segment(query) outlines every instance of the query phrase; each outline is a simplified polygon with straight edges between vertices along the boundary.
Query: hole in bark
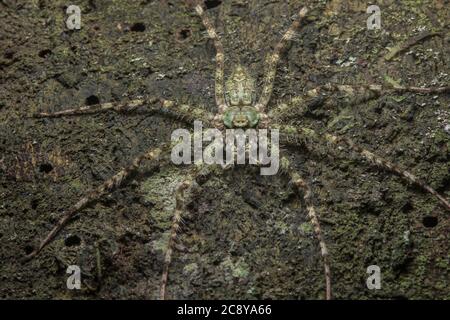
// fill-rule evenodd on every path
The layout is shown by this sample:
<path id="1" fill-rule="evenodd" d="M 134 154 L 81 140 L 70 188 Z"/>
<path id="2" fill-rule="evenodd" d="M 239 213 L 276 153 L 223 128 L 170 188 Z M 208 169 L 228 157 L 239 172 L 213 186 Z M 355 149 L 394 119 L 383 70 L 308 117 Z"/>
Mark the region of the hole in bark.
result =
<path id="1" fill-rule="evenodd" d="M 26 245 L 24 248 L 25 254 L 27 255 L 31 254 L 34 250 L 33 246 L 30 245 Z"/>
<path id="2" fill-rule="evenodd" d="M 211 9 L 216 7 L 220 5 L 221 5 L 222 1 L 220 0 L 205 0 L 205 5 L 206 9 Z"/>
<path id="3" fill-rule="evenodd" d="M 182 42 L 185 41 L 190 37 L 192 33 L 190 29 L 182 29 L 177 32 L 177 40 Z"/>
<path id="4" fill-rule="evenodd" d="M 4 56 L 7 59 L 12 59 L 14 56 L 15 52 L 13 50 L 9 49 L 7 49 L 6 51 L 5 49 Z"/>
<path id="5" fill-rule="evenodd" d="M 33 210 L 37 208 L 39 204 L 39 200 L 35 199 L 31 201 L 31 207 Z"/>
<path id="6" fill-rule="evenodd" d="M 81 244 L 81 238 L 76 235 L 71 235 L 65 239 L 65 245 L 69 247 L 78 246 Z"/>
<path id="7" fill-rule="evenodd" d="M 402 208 L 402 212 L 405 213 L 407 213 L 413 210 L 413 205 L 409 202 L 407 202 Z"/>
<path id="8" fill-rule="evenodd" d="M 45 50 L 41 50 L 38 54 L 39 57 L 44 58 L 48 57 L 52 52 L 50 49 L 43 49 Z"/>
<path id="9" fill-rule="evenodd" d="M 95 105 L 100 103 L 100 101 L 98 97 L 94 95 L 92 95 L 88 97 L 85 100 L 85 104 L 88 105 Z"/>
<path id="10" fill-rule="evenodd" d="M 130 30 L 134 32 L 142 32 L 146 30 L 146 27 L 144 23 L 138 22 L 139 23 L 135 23 L 131 26 Z"/>
<path id="11" fill-rule="evenodd" d="M 426 216 L 428 217 L 424 217 L 422 221 L 423 225 L 428 228 L 432 228 L 436 226 L 438 223 L 438 218 L 436 217 L 430 216 Z"/>
<path id="12" fill-rule="evenodd" d="M 40 164 L 39 169 L 40 172 L 48 173 L 52 171 L 53 170 L 53 166 L 49 163 L 42 163 L 44 164 Z"/>

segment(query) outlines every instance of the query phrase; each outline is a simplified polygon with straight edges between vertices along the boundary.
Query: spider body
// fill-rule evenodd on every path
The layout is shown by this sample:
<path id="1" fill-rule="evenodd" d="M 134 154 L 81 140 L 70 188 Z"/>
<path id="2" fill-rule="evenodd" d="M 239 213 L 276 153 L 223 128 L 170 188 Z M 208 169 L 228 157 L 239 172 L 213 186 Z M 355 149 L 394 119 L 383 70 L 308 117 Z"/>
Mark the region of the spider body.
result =
<path id="1" fill-rule="evenodd" d="M 256 101 L 256 94 L 255 81 L 251 76 L 247 69 L 240 65 L 237 65 L 233 71 L 230 77 L 225 84 L 225 92 L 226 110 L 223 116 L 223 122 L 226 128 L 253 128 L 258 125 L 260 118 L 260 114 L 254 105 Z"/>
<path id="2" fill-rule="evenodd" d="M 226 81 L 225 88 L 225 98 L 228 106 L 238 107 L 251 106 L 255 103 L 256 93 L 255 85 L 255 81 L 244 67 L 238 64 L 234 69 L 230 78 Z"/>
<path id="3" fill-rule="evenodd" d="M 109 103 L 66 110 L 51 113 L 43 112 L 32 115 L 37 118 L 45 118 L 87 114 L 113 111 L 123 113 L 127 113 L 140 108 L 145 109 L 152 113 L 158 113 L 192 125 L 193 121 L 200 120 L 221 130 L 225 128 L 269 128 L 269 116 L 271 121 L 270 128 L 278 129 L 281 134 L 281 144 L 299 146 L 306 140 L 313 138 L 332 146 L 342 146 L 378 167 L 401 177 L 409 183 L 414 184 L 435 197 L 449 211 L 450 204 L 446 198 L 410 172 L 360 146 L 347 137 L 325 132 L 317 132 L 310 128 L 288 126 L 276 121 L 284 115 L 289 115 L 296 106 L 278 106 L 266 113 L 271 97 L 278 63 L 287 47 L 308 13 L 308 8 L 301 8 L 291 25 L 268 56 L 265 65 L 266 69 L 260 96 L 256 99 L 256 82 L 247 69 L 239 65 L 233 70 L 228 80 L 224 84 L 224 52 L 220 37 L 204 11 L 202 1 L 191 1 L 205 28 L 209 38 L 213 40 L 216 52 L 215 95 L 217 113 L 214 115 L 203 109 L 187 105 L 182 105 L 162 98 L 148 97 L 122 103 Z M 101 197 L 120 187 L 131 173 L 139 168 L 144 160 L 154 162 L 159 166 L 168 165 L 160 159 L 169 153 L 172 147 L 171 143 L 166 143 L 154 148 L 137 157 L 126 167 L 82 198 L 66 211 L 60 220 L 27 258 L 32 258 L 48 245 L 73 216 Z M 319 216 L 315 209 L 312 190 L 308 183 L 291 165 L 286 156 L 281 159 L 282 174 L 286 176 L 297 193 L 304 201 L 307 215 L 314 229 L 322 257 L 325 282 L 325 298 L 332 299 L 329 253 L 319 222 Z M 183 215 L 190 200 L 186 191 L 215 173 L 212 168 L 206 173 L 195 167 L 175 191 L 176 207 L 173 213 L 172 226 L 164 257 L 160 290 L 160 298 L 165 299 L 170 265 L 175 245 L 183 219 Z M 332 84 L 314 89 L 305 94 L 310 97 L 316 97 L 325 92 L 339 92 L 355 98 L 356 103 L 362 103 L 393 92 L 407 92 L 425 94 L 444 94 L 450 92 L 450 87 L 426 88 L 375 85 L 367 86 L 352 86 Z"/>

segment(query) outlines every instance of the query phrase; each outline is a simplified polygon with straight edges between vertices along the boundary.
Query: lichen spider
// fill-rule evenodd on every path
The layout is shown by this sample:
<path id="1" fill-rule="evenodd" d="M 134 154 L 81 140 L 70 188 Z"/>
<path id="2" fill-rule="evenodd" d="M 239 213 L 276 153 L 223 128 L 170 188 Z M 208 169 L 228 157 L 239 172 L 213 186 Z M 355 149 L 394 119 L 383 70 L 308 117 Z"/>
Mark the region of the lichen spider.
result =
<path id="1" fill-rule="evenodd" d="M 354 151 L 373 164 L 399 176 L 435 196 L 446 209 L 450 211 L 450 203 L 444 197 L 414 175 L 394 164 L 357 145 L 349 138 L 326 133 L 321 135 L 309 128 L 288 126 L 270 121 L 290 112 L 295 106 L 280 105 L 266 113 L 267 107 L 270 101 L 279 60 L 304 20 L 309 10 L 305 7 L 301 9 L 290 26 L 267 59 L 262 91 L 258 101 L 256 101 L 256 86 L 254 80 L 243 66 L 237 65 L 224 85 L 224 51 L 220 37 L 205 13 L 200 0 L 188 1 L 195 9 L 208 33 L 209 38 L 213 40 L 216 52 L 215 97 L 218 112 L 215 116 L 205 110 L 187 105 L 181 105 L 173 101 L 150 97 L 130 101 L 123 103 L 107 103 L 50 113 L 43 112 L 32 115 L 36 118 L 69 116 L 112 111 L 122 113 L 128 113 L 140 108 L 145 108 L 150 112 L 162 114 L 190 124 L 195 120 L 200 120 L 221 130 L 228 128 L 275 128 L 281 131 L 281 143 L 298 145 L 306 138 L 318 139 L 334 145 L 346 146 L 350 151 Z M 171 143 L 166 143 L 158 148 L 154 148 L 137 157 L 125 168 L 81 199 L 65 212 L 60 220 L 27 258 L 33 258 L 48 244 L 76 213 L 85 208 L 91 203 L 120 186 L 132 172 L 138 169 L 144 160 L 153 161 L 161 166 L 167 163 L 162 160 L 170 153 Z M 313 204 L 311 187 L 293 168 L 286 157 L 282 157 L 281 162 L 282 173 L 287 175 L 297 192 L 303 195 L 309 217 L 320 245 L 325 278 L 325 298 L 332 299 L 330 267 L 328 257 L 328 250 L 320 226 L 319 219 Z M 327 92 L 341 92 L 355 99 L 348 103 L 361 103 L 377 98 L 386 93 L 405 92 L 428 94 L 449 93 L 450 87 L 426 88 L 373 85 L 356 87 L 354 86 L 329 84 L 307 92 L 306 97 L 316 97 Z M 173 217 L 170 237 L 166 249 L 160 289 L 160 299 L 166 298 L 166 288 L 173 249 L 187 203 L 186 191 L 196 183 L 200 183 L 213 174 L 214 170 L 205 171 L 195 167 L 189 179 L 181 183 L 176 190 L 176 207 Z"/>

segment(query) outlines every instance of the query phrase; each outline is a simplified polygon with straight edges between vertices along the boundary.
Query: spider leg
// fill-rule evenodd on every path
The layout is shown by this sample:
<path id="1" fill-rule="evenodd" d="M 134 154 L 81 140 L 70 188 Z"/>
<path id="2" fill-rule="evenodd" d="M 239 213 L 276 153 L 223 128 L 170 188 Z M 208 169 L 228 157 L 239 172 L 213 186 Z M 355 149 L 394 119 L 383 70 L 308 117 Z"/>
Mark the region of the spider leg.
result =
<path id="1" fill-rule="evenodd" d="M 293 38 L 297 29 L 300 27 L 301 22 L 308 12 L 308 9 L 304 6 L 295 17 L 295 19 L 289 28 L 280 40 L 276 46 L 272 54 L 268 55 L 266 62 L 266 69 L 264 78 L 263 83 L 263 87 L 261 95 L 259 100 L 255 107 L 261 112 L 264 112 L 270 100 L 272 94 L 274 82 L 277 70 L 277 66 L 280 59 L 281 55 L 285 50 L 287 45 Z"/>
<path id="2" fill-rule="evenodd" d="M 433 87 L 427 88 L 408 86 L 410 87 L 382 85 L 375 84 L 364 86 L 329 84 L 322 86 L 320 86 L 312 90 L 307 91 L 306 95 L 311 98 L 315 98 L 321 95 L 327 95 L 327 93 L 341 93 L 348 97 L 348 104 L 354 105 L 372 100 L 384 95 L 396 93 L 403 93 L 408 92 L 420 94 L 441 94 L 450 93 L 450 86 L 442 87 Z"/>
<path id="3" fill-rule="evenodd" d="M 89 205 L 90 203 L 111 192 L 122 184 L 127 177 L 133 172 L 138 169 L 144 160 L 154 161 L 160 159 L 161 154 L 168 153 L 171 144 L 166 144 L 159 148 L 153 148 L 145 153 L 140 155 L 133 160 L 131 164 L 119 171 L 119 172 L 96 188 L 82 198 L 66 211 L 63 216 L 54 227 L 40 243 L 38 247 L 35 250 L 25 257 L 25 261 L 34 257 L 48 244 L 52 241 L 59 231 L 63 229 L 68 222 L 75 214 Z"/>
<path id="4" fill-rule="evenodd" d="M 335 107 L 343 103 L 347 106 L 352 106 L 364 103 L 378 98 L 382 96 L 397 93 L 403 93 L 408 92 L 420 94 L 443 94 L 450 93 L 450 86 L 442 87 L 432 87 L 428 88 L 414 87 L 390 86 L 377 85 L 359 86 L 347 85 L 327 84 L 308 91 L 303 95 L 292 98 L 290 104 L 280 104 L 269 112 L 270 116 L 281 118 L 292 116 L 292 109 L 302 107 L 305 105 L 315 104 L 319 100 L 320 104 L 326 107 L 331 108 Z M 344 95 L 337 98 L 331 95 L 337 93 Z M 343 102 L 341 98 L 346 98 Z"/>
<path id="5" fill-rule="evenodd" d="M 324 140 L 334 145 L 339 146 L 344 145 L 349 149 L 357 153 L 374 165 L 386 170 L 392 173 L 396 174 L 425 191 L 435 196 L 446 209 L 450 211 L 450 202 L 426 183 L 408 171 L 403 169 L 398 165 L 391 162 L 377 155 L 370 151 L 359 146 L 350 139 L 346 137 L 329 134 L 327 133 L 319 134 L 313 130 L 308 128 L 298 128 L 284 125 L 279 127 L 281 132 L 280 137 L 280 141 L 285 144 L 296 145 L 300 144 L 309 138 Z"/>
<path id="6" fill-rule="evenodd" d="M 125 102 L 106 103 L 80 107 L 56 112 L 41 112 L 33 114 L 31 117 L 36 118 L 54 118 L 68 116 L 76 116 L 106 112 L 129 113 L 136 111 L 140 109 L 150 113 L 156 113 L 190 123 L 196 120 L 201 120 L 208 123 L 213 117 L 211 113 L 203 109 L 184 104 L 178 104 L 177 102 L 169 100 L 154 98 L 144 98 L 142 99 L 137 99 Z"/>
<path id="7" fill-rule="evenodd" d="M 295 187 L 297 192 L 301 190 L 303 191 L 303 198 L 307 207 L 308 216 L 314 228 L 315 233 L 320 245 L 321 249 L 321 254 L 323 261 L 325 278 L 326 282 L 326 299 L 330 301 L 332 297 L 331 290 L 331 274 L 329 264 L 328 254 L 328 250 L 323 236 L 317 214 L 314 207 L 312 199 L 312 193 L 311 189 L 309 185 L 291 166 L 287 158 L 283 157 L 281 160 L 283 172 L 287 173 L 291 181 Z"/>
<path id="8" fill-rule="evenodd" d="M 226 105 L 224 97 L 224 49 L 220 37 L 217 32 L 204 10 L 202 5 L 200 1 L 194 1 L 195 5 L 195 10 L 200 17 L 205 28 L 206 28 L 209 38 L 213 40 L 216 52 L 216 58 L 215 89 L 215 98 L 219 113 L 223 113 L 226 109 Z"/>
<path id="9" fill-rule="evenodd" d="M 177 188 L 175 192 L 176 204 L 168 243 L 166 248 L 163 271 L 161 279 L 160 292 L 160 299 L 165 301 L 166 295 L 166 288 L 168 279 L 169 269 L 172 260 L 173 248 L 176 242 L 183 220 L 183 214 L 185 213 L 186 207 L 190 200 L 188 195 L 186 193 L 187 190 L 191 188 L 196 184 L 198 185 L 206 183 L 211 177 L 214 172 L 214 168 L 217 166 L 207 166 L 204 170 L 195 172 L 192 176 L 181 183 Z"/>
<path id="10" fill-rule="evenodd" d="M 175 193 L 176 201 L 176 207 L 174 213 L 169 239 L 165 253 L 163 273 L 162 273 L 160 289 L 160 299 L 164 301 L 166 294 L 166 288 L 168 277 L 169 269 L 172 258 L 173 247 L 177 238 L 178 232 L 181 228 L 182 217 L 185 210 L 186 204 L 188 202 L 186 198 L 185 191 L 192 186 L 193 180 L 185 180 L 178 186 Z"/>

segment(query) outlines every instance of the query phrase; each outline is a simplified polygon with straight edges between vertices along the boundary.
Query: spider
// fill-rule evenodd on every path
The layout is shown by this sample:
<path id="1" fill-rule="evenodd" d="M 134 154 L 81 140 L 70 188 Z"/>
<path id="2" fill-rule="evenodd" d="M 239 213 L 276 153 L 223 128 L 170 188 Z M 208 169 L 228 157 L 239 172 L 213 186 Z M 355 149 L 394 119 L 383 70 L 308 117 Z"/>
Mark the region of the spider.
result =
<path id="1" fill-rule="evenodd" d="M 256 82 L 245 67 L 241 65 L 235 66 L 228 79 L 224 80 L 224 49 L 221 38 L 205 12 L 202 1 L 192 0 L 187 3 L 193 8 L 201 20 L 215 48 L 216 69 L 215 74 L 215 100 L 218 113 L 212 114 L 204 109 L 156 97 L 146 97 L 124 102 L 106 103 L 49 113 L 44 111 L 31 116 L 37 118 L 51 118 L 107 112 L 130 113 L 139 109 L 143 109 L 190 124 L 198 120 L 220 130 L 238 128 L 248 129 L 253 128 L 277 129 L 281 132 L 280 141 L 282 145 L 302 145 L 305 140 L 312 139 L 324 142 L 328 145 L 344 147 L 350 152 L 355 152 L 375 166 L 397 175 L 432 195 L 449 211 L 450 202 L 427 184 L 408 171 L 366 149 L 359 146 L 347 137 L 328 133 L 320 133 L 310 128 L 280 124 L 280 118 L 293 112 L 299 104 L 277 106 L 268 111 L 268 106 L 271 99 L 278 63 L 301 26 L 305 23 L 309 10 L 306 6 L 301 8 L 295 16 L 292 23 L 266 59 L 262 90 L 258 100 L 256 92 Z M 167 164 L 167 159 L 173 144 L 166 143 L 157 148 L 153 148 L 132 160 L 131 164 L 123 169 L 82 198 L 71 207 L 67 209 L 59 221 L 34 250 L 26 258 L 31 259 L 47 246 L 64 227 L 76 214 L 101 197 L 106 195 L 125 183 L 130 174 L 139 168 L 144 160 L 156 162 L 161 166 Z M 211 167 L 196 166 L 189 177 L 175 189 L 176 204 L 169 239 L 166 248 L 159 295 L 161 299 L 165 299 L 172 254 L 189 199 L 194 186 L 203 183 L 218 171 Z M 329 99 L 332 93 L 340 93 L 350 97 L 349 104 L 360 104 L 391 93 L 444 94 L 450 92 L 450 87 L 425 88 L 390 85 L 370 85 L 366 86 L 338 85 L 330 83 L 307 92 L 304 97 Z M 332 299 L 332 281 L 329 254 L 313 201 L 312 189 L 306 179 L 294 170 L 287 157 L 283 156 L 281 160 L 281 173 L 287 176 L 297 195 L 301 197 L 306 205 L 306 211 L 314 230 L 320 249 L 323 265 L 326 299 Z M 299 102 L 305 101 L 301 98 L 291 100 Z"/>

